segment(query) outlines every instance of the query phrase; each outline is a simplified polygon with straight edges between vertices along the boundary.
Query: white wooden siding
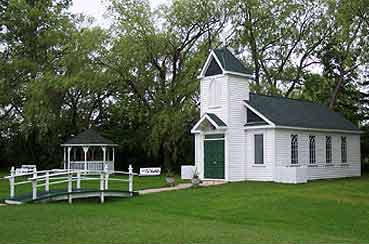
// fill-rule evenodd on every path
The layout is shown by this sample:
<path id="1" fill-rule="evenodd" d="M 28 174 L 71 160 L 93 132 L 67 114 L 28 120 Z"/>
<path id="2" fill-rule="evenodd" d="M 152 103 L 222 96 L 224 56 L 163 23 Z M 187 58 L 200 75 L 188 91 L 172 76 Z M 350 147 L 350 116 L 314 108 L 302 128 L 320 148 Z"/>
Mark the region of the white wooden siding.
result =
<path id="1" fill-rule="evenodd" d="M 201 80 L 200 91 L 200 110 L 201 116 L 205 113 L 214 113 L 226 123 L 227 123 L 228 119 L 227 116 L 228 108 L 227 95 L 228 97 L 227 90 L 227 80 L 222 74 L 221 76 L 207 77 Z M 216 102 L 216 106 L 210 106 L 209 103 L 209 85 L 212 80 L 214 80 L 216 88 L 220 91 L 219 95 L 215 98 Z"/>
<path id="2" fill-rule="evenodd" d="M 199 133 L 198 133 L 196 134 L 195 135 L 195 165 L 200 175 L 200 178 L 203 179 L 204 177 L 204 167 L 203 144 L 203 135 Z"/>
<path id="3" fill-rule="evenodd" d="M 228 181 L 238 181 L 246 179 L 245 170 L 245 154 L 244 156 L 245 148 L 245 135 L 243 131 L 238 128 L 229 128 L 227 131 L 227 138 L 226 143 L 227 141 L 228 155 L 228 163 L 227 161 L 228 169 Z"/>
<path id="4" fill-rule="evenodd" d="M 245 152 L 246 151 L 244 125 L 246 121 L 246 111 L 244 106 L 243 101 L 249 98 L 249 89 L 248 80 L 244 78 L 232 75 L 226 75 L 225 77 L 227 80 L 228 88 L 228 118 L 227 122 L 228 127 L 227 134 L 227 148 L 229 153 L 227 165 L 228 165 L 228 181 L 238 181 L 246 179 L 246 175 Z"/>
<path id="5" fill-rule="evenodd" d="M 361 176 L 360 155 L 360 135 L 339 133 L 310 131 L 292 130 L 276 129 L 275 135 L 276 155 L 276 166 L 286 166 L 291 164 L 291 143 L 290 138 L 291 134 L 298 134 L 298 153 L 299 165 L 302 165 L 307 168 L 307 179 L 309 180 L 331 178 L 349 177 L 354 176 Z M 316 137 L 316 165 L 313 166 L 309 165 L 309 136 L 311 135 Z M 332 136 L 332 165 L 326 165 L 326 136 Z M 342 164 L 341 159 L 341 136 L 346 136 L 347 140 L 347 164 Z"/>
<path id="6" fill-rule="evenodd" d="M 228 83 L 228 104 L 229 110 L 228 108 L 229 117 L 228 126 L 234 128 L 238 128 L 243 129 L 244 125 L 246 122 L 246 111 L 243 100 L 249 100 L 249 87 L 248 80 L 242 77 L 235 76 L 231 75 L 227 75 Z"/>
<path id="7" fill-rule="evenodd" d="M 246 133 L 245 150 L 246 165 L 245 170 L 247 180 L 264 181 L 273 181 L 274 161 L 275 157 L 274 142 L 275 140 L 274 129 L 249 129 L 244 132 Z M 263 134 L 264 144 L 264 164 L 255 164 L 255 154 L 254 156 L 255 149 L 254 136 L 257 134 Z"/>

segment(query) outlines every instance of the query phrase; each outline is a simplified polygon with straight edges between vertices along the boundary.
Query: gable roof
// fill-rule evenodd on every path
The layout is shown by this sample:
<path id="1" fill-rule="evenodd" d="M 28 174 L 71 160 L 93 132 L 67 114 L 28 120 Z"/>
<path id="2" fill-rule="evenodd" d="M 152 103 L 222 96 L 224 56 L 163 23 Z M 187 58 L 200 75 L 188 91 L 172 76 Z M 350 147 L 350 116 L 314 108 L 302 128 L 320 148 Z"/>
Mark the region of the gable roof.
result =
<path id="1" fill-rule="evenodd" d="M 221 74 L 223 73 L 222 69 L 218 64 L 218 62 L 214 59 L 216 58 L 212 58 L 212 60 L 211 60 L 209 65 L 208 66 L 204 75 L 205 76 L 211 76 Z"/>
<path id="2" fill-rule="evenodd" d="M 270 120 L 277 126 L 324 129 L 341 130 L 360 131 L 358 127 L 343 117 L 342 113 L 335 112 L 330 110 L 324 105 L 307 101 L 284 98 L 283 97 L 259 95 L 250 93 L 249 100 L 244 102 L 246 103 Z"/>
<path id="3" fill-rule="evenodd" d="M 223 130 L 228 128 L 227 127 L 226 123 L 215 114 L 213 113 L 204 113 L 201 117 L 199 121 L 195 124 L 191 130 L 191 133 L 200 133 L 198 132 L 202 129 L 199 130 L 200 125 L 205 121 L 209 122 L 215 129 L 219 129 Z"/>
<path id="4" fill-rule="evenodd" d="M 250 73 L 240 61 L 240 60 L 235 57 L 229 50 L 228 48 L 224 47 L 222 48 L 215 49 L 213 50 L 224 71 L 233 72 L 244 74 L 250 74 Z"/>
<path id="5" fill-rule="evenodd" d="M 197 77 L 200 78 L 221 74 L 231 74 L 244 77 L 248 79 L 254 79 L 253 72 L 251 69 L 247 69 L 242 63 L 239 59 L 238 60 L 227 47 L 220 48 L 211 50 L 205 63 L 203 66 L 199 76 Z"/>
<path id="6" fill-rule="evenodd" d="M 111 145 L 117 145 L 112 141 L 102 136 L 97 132 L 93 129 L 87 129 L 81 133 L 76 136 L 67 139 L 63 145 Z"/>
<path id="7" fill-rule="evenodd" d="M 216 114 L 212 113 L 205 113 L 220 127 L 225 127 L 227 126 Z"/>

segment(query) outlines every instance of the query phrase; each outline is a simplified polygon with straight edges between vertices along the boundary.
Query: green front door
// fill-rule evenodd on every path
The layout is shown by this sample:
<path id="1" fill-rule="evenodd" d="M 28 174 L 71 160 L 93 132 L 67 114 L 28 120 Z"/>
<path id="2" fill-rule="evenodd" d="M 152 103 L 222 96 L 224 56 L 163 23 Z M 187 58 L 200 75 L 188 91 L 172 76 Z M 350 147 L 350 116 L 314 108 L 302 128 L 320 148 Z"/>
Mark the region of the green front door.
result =
<path id="1" fill-rule="evenodd" d="M 224 179 L 224 139 L 222 139 L 216 140 L 218 139 L 206 140 L 205 138 L 204 145 L 204 177 L 210 179 Z"/>

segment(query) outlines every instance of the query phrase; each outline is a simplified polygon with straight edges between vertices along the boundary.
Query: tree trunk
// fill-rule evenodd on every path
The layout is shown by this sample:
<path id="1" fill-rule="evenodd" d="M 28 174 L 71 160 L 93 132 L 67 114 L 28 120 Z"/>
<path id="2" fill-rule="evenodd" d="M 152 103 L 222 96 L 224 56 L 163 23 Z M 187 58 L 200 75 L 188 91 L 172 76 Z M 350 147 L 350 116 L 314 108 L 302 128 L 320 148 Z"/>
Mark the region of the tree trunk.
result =
<path id="1" fill-rule="evenodd" d="M 169 150 L 167 149 L 165 145 L 162 146 L 163 151 L 164 167 L 165 169 L 168 173 L 172 171 L 171 162 L 171 158 Z"/>
<path id="2" fill-rule="evenodd" d="M 339 92 L 341 89 L 343 82 L 344 84 L 344 79 L 342 75 L 342 73 L 338 78 L 336 85 L 334 89 L 331 94 L 329 101 L 329 106 L 328 104 L 329 109 L 333 111 L 336 105 L 337 99 Z"/>

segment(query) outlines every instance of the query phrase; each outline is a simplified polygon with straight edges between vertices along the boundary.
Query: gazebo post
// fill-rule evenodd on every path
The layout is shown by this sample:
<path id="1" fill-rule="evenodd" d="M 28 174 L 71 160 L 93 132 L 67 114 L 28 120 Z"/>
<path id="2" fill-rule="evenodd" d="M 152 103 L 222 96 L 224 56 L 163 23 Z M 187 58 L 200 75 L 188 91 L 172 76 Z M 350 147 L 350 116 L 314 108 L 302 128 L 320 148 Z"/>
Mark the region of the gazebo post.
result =
<path id="1" fill-rule="evenodd" d="M 105 168 L 106 162 L 106 147 L 104 146 L 102 147 L 101 147 L 103 151 L 103 170 Z"/>
<path id="2" fill-rule="evenodd" d="M 69 171 L 71 167 L 69 166 L 71 166 L 70 163 L 70 154 L 72 147 L 68 147 L 68 163 L 67 161 L 68 165 L 68 169 Z"/>
<path id="3" fill-rule="evenodd" d="M 112 156 L 113 166 L 115 162 L 115 147 L 112 147 L 112 150 L 113 154 Z"/>
<path id="4" fill-rule="evenodd" d="M 87 147 L 86 145 L 84 148 L 83 146 L 84 156 L 84 169 L 86 172 L 87 168 L 87 153 L 89 149 L 88 145 Z"/>
<path id="5" fill-rule="evenodd" d="M 65 170 L 67 167 L 67 148 L 66 147 L 62 148 L 64 149 L 63 158 L 64 156 L 64 165 L 63 166 Z"/>

